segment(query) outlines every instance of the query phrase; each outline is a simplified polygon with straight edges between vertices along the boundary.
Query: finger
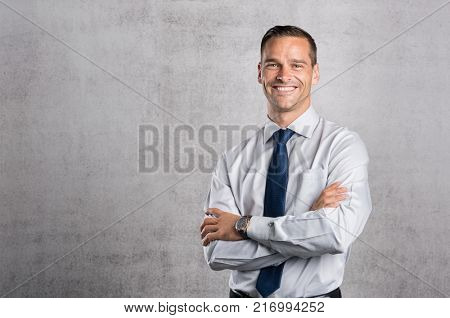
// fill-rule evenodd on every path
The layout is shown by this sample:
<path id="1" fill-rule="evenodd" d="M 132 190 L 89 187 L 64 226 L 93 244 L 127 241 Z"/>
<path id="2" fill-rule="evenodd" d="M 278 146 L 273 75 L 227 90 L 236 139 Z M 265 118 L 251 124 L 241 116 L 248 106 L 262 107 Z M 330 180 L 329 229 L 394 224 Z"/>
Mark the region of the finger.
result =
<path id="1" fill-rule="evenodd" d="M 324 189 L 322 193 L 325 194 L 334 193 L 338 188 L 340 184 L 337 182 L 335 182 L 325 189 Z"/>
<path id="2" fill-rule="evenodd" d="M 211 217 L 207 217 L 207 219 L 206 217 L 200 227 L 200 232 L 202 232 L 205 226 L 209 225 L 213 225 L 218 224 L 218 220 L 215 218 Z"/>
<path id="3" fill-rule="evenodd" d="M 348 197 L 348 195 L 343 194 L 345 195 L 340 194 L 342 195 L 337 195 L 335 196 L 335 200 L 341 201 L 347 199 Z"/>
<path id="4" fill-rule="evenodd" d="M 336 189 L 336 192 L 339 193 L 344 193 L 348 192 L 348 189 L 344 187 L 340 187 Z"/>
<path id="5" fill-rule="evenodd" d="M 341 193 L 338 193 L 337 188 L 335 188 L 330 190 L 329 190 L 325 192 L 322 194 L 324 199 L 329 199 L 334 200 L 334 197 L 339 194 Z"/>
<path id="6" fill-rule="evenodd" d="M 203 228 L 208 225 L 213 225 L 218 223 L 218 220 L 216 218 L 210 217 L 205 217 L 200 227 L 200 232 L 203 231 Z"/>
<path id="7" fill-rule="evenodd" d="M 211 232 L 213 233 L 208 233 L 205 237 L 202 242 L 203 246 L 205 246 L 209 245 L 210 242 L 215 240 L 217 239 L 217 235 L 216 233 L 218 232 Z"/>
<path id="8" fill-rule="evenodd" d="M 219 227 L 216 225 L 208 225 L 206 226 L 205 226 L 201 232 L 201 237 L 202 239 L 209 233 L 217 231 Z"/>
<path id="9" fill-rule="evenodd" d="M 341 188 L 337 188 L 331 189 L 324 193 L 325 196 L 333 196 L 341 194 L 344 194 L 348 192 L 345 188 L 339 187 Z"/>
<path id="10" fill-rule="evenodd" d="M 331 196 L 327 196 L 324 201 L 326 206 L 338 203 L 339 205 L 340 201 L 347 199 L 347 195 L 333 195 Z"/>
<path id="11" fill-rule="evenodd" d="M 207 211 L 208 212 L 213 215 L 217 217 L 221 215 L 223 211 L 217 208 L 208 208 Z"/>

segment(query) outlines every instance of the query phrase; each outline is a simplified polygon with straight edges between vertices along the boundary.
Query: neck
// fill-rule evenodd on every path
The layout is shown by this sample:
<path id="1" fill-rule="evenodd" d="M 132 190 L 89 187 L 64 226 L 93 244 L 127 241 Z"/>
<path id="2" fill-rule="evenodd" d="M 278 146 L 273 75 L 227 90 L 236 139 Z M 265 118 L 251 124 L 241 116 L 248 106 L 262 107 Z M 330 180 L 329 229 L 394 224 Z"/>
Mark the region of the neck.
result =
<path id="1" fill-rule="evenodd" d="M 268 105 L 268 115 L 270 119 L 282 128 L 286 128 L 294 121 L 305 112 L 310 106 L 310 98 L 307 98 L 300 106 L 295 109 L 288 111 L 280 111 L 275 107 L 269 104 Z"/>

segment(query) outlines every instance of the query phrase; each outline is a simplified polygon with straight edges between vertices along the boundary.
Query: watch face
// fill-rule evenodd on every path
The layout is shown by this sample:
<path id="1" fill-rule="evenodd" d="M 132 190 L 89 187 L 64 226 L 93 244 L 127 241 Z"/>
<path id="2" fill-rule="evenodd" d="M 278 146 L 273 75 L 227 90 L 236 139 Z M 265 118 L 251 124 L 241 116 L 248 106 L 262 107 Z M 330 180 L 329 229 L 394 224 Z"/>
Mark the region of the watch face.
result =
<path id="1" fill-rule="evenodd" d="M 248 219 L 244 217 L 241 217 L 236 223 L 235 227 L 238 233 L 245 239 L 247 239 L 246 230 L 245 231 L 246 227 L 248 221 L 247 221 Z"/>
<path id="2" fill-rule="evenodd" d="M 240 218 L 237 223 L 237 230 L 240 231 L 238 232 L 243 231 L 245 224 L 245 218 Z"/>

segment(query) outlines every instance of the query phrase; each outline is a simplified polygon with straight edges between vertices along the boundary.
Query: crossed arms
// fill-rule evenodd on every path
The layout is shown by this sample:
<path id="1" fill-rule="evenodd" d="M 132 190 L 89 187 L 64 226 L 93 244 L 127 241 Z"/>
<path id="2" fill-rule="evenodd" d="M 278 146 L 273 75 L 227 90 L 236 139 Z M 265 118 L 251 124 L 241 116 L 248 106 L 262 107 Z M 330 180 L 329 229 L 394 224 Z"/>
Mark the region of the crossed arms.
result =
<path id="1" fill-rule="evenodd" d="M 234 229 L 234 224 L 240 216 L 230 185 L 219 170 L 227 166 L 223 162 L 219 162 L 213 176 L 205 207 L 212 216 L 205 216 L 200 228 L 203 241 L 205 258 L 211 269 L 216 270 L 230 269 L 235 270 L 255 270 L 272 265 L 277 265 L 292 257 L 308 258 L 328 254 L 344 253 L 361 233 L 372 209 L 368 179 L 367 167 L 369 161 L 366 149 L 360 138 L 356 138 L 343 149 L 349 151 L 340 151 L 329 163 L 328 186 L 319 196 L 308 212 L 295 212 L 291 215 L 274 218 L 253 215 L 247 233 L 250 239 L 244 240 Z M 339 203 L 343 199 L 342 188 L 338 188 L 338 183 L 346 187 L 350 193 L 350 199 Z"/>

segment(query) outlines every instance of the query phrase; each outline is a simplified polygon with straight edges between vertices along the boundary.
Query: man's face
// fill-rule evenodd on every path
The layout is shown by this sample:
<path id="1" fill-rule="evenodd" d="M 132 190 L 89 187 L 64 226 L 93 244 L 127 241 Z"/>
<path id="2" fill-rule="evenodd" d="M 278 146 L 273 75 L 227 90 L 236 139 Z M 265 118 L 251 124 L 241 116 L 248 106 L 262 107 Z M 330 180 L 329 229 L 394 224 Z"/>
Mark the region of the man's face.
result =
<path id="1" fill-rule="evenodd" d="M 261 56 L 261 61 L 258 65 L 258 82 L 263 85 L 264 93 L 268 100 L 271 108 L 277 112 L 285 112 L 294 111 L 309 105 L 311 86 L 317 83 L 319 79 L 319 72 L 318 65 L 312 66 L 312 62 L 309 55 L 309 42 L 302 37 L 276 37 L 271 39 L 266 43 Z"/>

